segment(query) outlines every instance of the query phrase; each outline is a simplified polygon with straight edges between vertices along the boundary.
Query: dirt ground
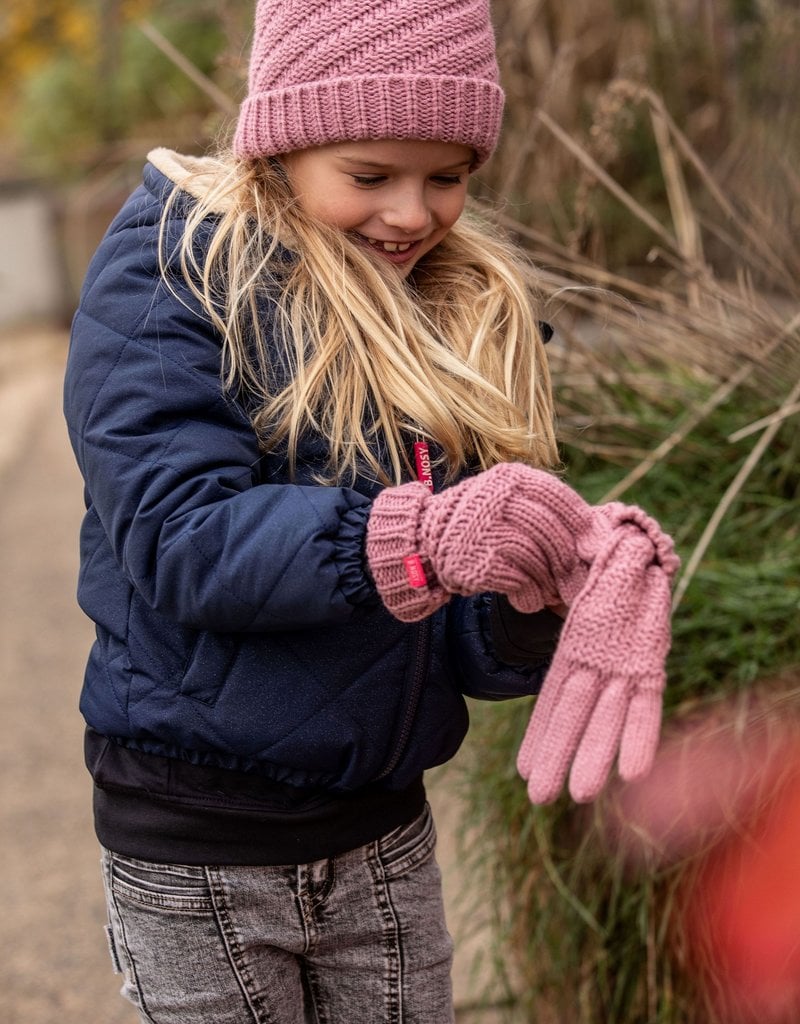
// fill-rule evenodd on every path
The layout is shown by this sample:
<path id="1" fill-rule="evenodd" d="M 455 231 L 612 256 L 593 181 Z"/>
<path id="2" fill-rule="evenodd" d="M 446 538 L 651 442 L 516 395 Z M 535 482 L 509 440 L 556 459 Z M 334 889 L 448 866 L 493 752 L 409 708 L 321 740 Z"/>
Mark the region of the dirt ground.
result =
<path id="1" fill-rule="evenodd" d="M 82 723 L 77 710 L 77 694 L 92 629 L 74 602 L 77 559 L 76 541 L 81 512 L 81 484 L 69 452 L 60 409 L 60 386 L 66 341 L 62 332 L 41 331 L 0 338 L 0 546 L 3 570 L 0 585 L 0 732 L 3 910 L 0 922 L 0 1018 L 7 1024 L 134 1024 L 137 1015 L 117 996 L 118 983 L 110 968 L 105 946 L 98 852 L 91 825 L 89 779 L 81 760 Z"/>
<path id="2" fill-rule="evenodd" d="M 0 695 L 0 876 L 3 882 L 3 913 L 0 917 L 0 1021 L 9 1024 L 136 1024 L 137 1015 L 118 995 L 119 982 L 111 970 L 103 932 L 104 912 L 99 872 L 99 853 L 91 823 L 89 777 L 82 763 L 82 722 L 76 704 L 92 629 L 74 602 L 77 565 L 77 539 L 81 513 L 81 484 L 69 448 L 61 414 L 61 383 L 67 338 L 63 331 L 40 329 L 0 335 Z M 442 779 L 434 781 L 432 796 L 440 834 L 439 858 L 443 868 L 451 929 L 457 942 L 455 981 L 460 1023 L 489 1024 L 496 1019 L 491 1009 L 468 1009 L 481 1001 L 483 979 L 472 971 L 473 955 L 487 942 L 486 933 L 458 912 L 459 897 L 468 881 L 460 875 L 453 835 L 458 816 Z"/>

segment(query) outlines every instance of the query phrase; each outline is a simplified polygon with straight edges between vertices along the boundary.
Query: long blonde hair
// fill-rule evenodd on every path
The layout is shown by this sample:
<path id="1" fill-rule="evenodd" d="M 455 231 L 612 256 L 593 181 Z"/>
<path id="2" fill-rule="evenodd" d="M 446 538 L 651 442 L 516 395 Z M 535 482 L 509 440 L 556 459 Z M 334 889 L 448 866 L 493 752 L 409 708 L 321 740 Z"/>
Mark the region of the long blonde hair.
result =
<path id="1" fill-rule="evenodd" d="M 265 451 L 285 447 L 293 473 L 299 437 L 309 429 L 325 436 L 330 456 L 320 483 L 348 482 L 365 473 L 388 485 L 409 478 L 409 439 L 428 439 L 440 450 L 448 480 L 467 467 L 486 468 L 501 461 L 520 461 L 543 467 L 557 463 L 550 380 L 538 322 L 538 309 L 515 249 L 465 214 L 438 246 L 423 258 L 405 281 L 389 267 L 381 266 L 343 232 L 307 218 L 293 197 L 282 169 L 273 161 L 246 162 L 220 157 L 210 177 L 206 161 L 179 183 L 195 197 L 188 210 L 177 252 L 166 251 L 178 188 L 173 192 L 162 219 L 161 270 L 168 277 L 176 266 L 223 339 L 223 383 L 227 390 L 246 397 L 255 430 Z M 198 233 L 209 231 L 209 217 L 214 225 L 207 245 L 197 245 Z"/>

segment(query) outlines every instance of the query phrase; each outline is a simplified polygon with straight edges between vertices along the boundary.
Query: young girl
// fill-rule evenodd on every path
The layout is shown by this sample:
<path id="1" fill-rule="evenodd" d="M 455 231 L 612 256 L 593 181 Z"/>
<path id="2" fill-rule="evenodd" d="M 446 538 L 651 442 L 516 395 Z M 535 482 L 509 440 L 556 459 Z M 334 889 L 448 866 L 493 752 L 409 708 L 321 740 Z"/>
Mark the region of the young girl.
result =
<path id="1" fill-rule="evenodd" d="M 562 621 L 550 608 L 571 608 L 518 761 L 533 800 L 554 799 L 568 773 L 575 798 L 595 796 L 620 748 L 620 771 L 629 778 L 645 772 L 657 738 L 674 556 L 668 538 L 638 508 L 590 507 L 546 469 L 557 463 L 549 383 L 536 307 L 517 255 L 485 229 L 461 218 L 469 175 L 490 156 L 503 112 L 487 0 L 259 0 L 249 79 L 231 154 L 198 160 L 159 150 L 150 155 L 143 181 L 112 224 L 89 270 L 74 325 L 66 382 L 66 415 L 87 491 L 78 598 L 97 628 L 81 701 L 105 878 L 112 954 L 142 1021 L 164 1024 L 443 1023 L 452 1020 L 450 957 L 422 772 L 453 757 L 468 728 L 464 694 L 493 700 L 538 692 Z"/>

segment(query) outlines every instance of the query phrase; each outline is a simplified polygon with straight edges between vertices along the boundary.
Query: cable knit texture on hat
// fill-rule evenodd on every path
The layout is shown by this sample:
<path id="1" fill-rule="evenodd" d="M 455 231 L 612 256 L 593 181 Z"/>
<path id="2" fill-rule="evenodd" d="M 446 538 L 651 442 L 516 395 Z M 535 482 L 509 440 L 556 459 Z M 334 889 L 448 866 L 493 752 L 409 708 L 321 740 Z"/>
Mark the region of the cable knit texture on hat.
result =
<path id="1" fill-rule="evenodd" d="M 250 64 L 248 96 L 242 104 L 233 146 L 238 157 L 264 157 L 334 142 L 368 139 L 419 139 L 461 143 L 476 151 L 475 168 L 486 161 L 497 143 L 505 98 L 499 85 L 489 0 L 258 0 Z"/>

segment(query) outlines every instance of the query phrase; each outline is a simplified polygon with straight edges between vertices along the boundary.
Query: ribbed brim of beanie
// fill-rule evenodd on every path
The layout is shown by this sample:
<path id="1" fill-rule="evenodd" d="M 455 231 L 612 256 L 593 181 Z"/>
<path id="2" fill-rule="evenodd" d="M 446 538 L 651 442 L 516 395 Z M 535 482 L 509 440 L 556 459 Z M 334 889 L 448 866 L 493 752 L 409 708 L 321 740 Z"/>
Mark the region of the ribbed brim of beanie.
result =
<path id="1" fill-rule="evenodd" d="M 476 150 L 475 168 L 486 161 L 497 144 L 505 97 L 499 84 L 488 0 L 259 0 L 250 66 L 249 93 L 241 107 L 233 145 L 236 155 L 243 158 L 265 157 L 340 141 L 394 138 L 432 140 L 464 144 Z"/>

